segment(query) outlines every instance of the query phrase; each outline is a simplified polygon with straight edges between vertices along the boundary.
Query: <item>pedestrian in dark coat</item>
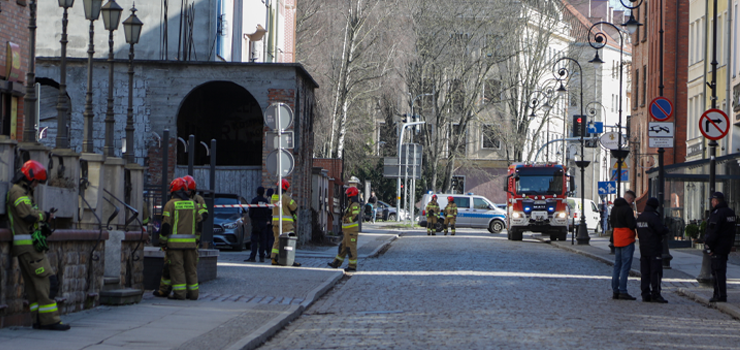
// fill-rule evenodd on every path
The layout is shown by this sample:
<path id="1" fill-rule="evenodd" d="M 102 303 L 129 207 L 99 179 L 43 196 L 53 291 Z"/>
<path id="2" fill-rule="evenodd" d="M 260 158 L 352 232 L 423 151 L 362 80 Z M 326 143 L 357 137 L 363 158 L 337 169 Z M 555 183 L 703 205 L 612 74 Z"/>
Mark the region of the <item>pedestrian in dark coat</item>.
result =
<path id="1" fill-rule="evenodd" d="M 264 262 L 267 246 L 266 233 L 265 229 L 271 220 L 271 212 L 269 208 L 264 208 L 254 207 L 249 209 L 249 215 L 252 229 L 251 236 L 251 251 L 249 259 L 244 260 L 248 262 L 255 262 L 258 251 L 259 253 L 260 262 Z M 251 204 L 269 204 L 269 201 L 263 196 L 265 192 L 265 188 L 260 186 L 257 190 L 257 196 L 252 199 Z"/>
<path id="2" fill-rule="evenodd" d="M 668 303 L 661 295 L 661 282 L 663 270 L 662 261 L 662 243 L 669 231 L 662 221 L 661 216 L 657 209 L 660 205 L 658 198 L 650 197 L 647 202 L 644 210 L 636 220 L 637 234 L 639 238 L 640 246 L 641 293 L 643 302 L 647 302 Z"/>
<path id="3" fill-rule="evenodd" d="M 709 302 L 727 302 L 726 279 L 726 275 L 728 256 L 734 243 L 736 226 L 736 218 L 735 213 L 726 203 L 723 193 L 719 192 L 715 192 L 712 197 L 711 202 L 713 209 L 710 215 L 705 236 L 705 251 L 711 256 L 711 268 L 714 279 L 714 294 Z"/>

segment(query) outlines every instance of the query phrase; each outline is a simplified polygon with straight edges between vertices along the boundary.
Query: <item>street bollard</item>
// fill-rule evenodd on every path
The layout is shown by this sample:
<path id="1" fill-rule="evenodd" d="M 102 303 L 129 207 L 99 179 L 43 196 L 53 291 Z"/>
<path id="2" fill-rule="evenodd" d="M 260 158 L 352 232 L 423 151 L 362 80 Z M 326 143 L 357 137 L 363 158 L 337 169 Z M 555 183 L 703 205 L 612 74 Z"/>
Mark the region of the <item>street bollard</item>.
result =
<path id="1" fill-rule="evenodd" d="M 711 259 L 709 255 L 705 252 L 703 252 L 702 264 L 700 273 L 696 278 L 699 283 L 705 285 L 714 286 L 714 279 L 711 273 Z"/>

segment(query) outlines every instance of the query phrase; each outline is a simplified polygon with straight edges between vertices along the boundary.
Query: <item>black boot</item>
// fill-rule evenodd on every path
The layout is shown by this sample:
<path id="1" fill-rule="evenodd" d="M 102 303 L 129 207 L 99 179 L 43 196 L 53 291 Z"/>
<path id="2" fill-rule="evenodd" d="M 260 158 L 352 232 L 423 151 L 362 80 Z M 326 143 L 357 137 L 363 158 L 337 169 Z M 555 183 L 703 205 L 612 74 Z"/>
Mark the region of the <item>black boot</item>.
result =
<path id="1" fill-rule="evenodd" d="M 61 322 L 49 325 L 42 325 L 37 328 L 43 330 L 48 330 L 65 331 L 70 329 L 70 326 Z"/>
<path id="2" fill-rule="evenodd" d="M 341 266 L 342 262 L 336 259 L 331 262 L 327 265 L 333 268 L 339 268 Z"/>

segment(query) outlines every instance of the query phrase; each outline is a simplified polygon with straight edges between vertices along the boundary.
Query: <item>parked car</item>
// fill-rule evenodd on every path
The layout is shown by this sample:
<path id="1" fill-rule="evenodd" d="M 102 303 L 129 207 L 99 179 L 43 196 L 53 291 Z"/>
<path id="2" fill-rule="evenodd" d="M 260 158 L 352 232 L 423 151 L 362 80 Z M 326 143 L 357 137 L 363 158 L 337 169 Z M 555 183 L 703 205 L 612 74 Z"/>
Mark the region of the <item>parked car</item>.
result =
<path id="1" fill-rule="evenodd" d="M 397 215 L 396 207 L 392 206 L 385 202 L 379 200 L 377 206 L 378 204 L 378 210 L 376 216 L 376 220 L 381 219 L 387 221 L 396 221 Z M 407 220 L 409 215 L 407 210 L 401 208 L 401 213 L 400 220 Z"/>
<path id="2" fill-rule="evenodd" d="M 458 214 L 456 222 L 456 228 L 468 227 L 469 228 L 486 228 L 492 233 L 498 233 L 502 231 L 507 227 L 505 225 L 507 213 L 497 207 L 485 197 L 479 195 L 465 194 L 437 194 L 437 201 L 441 210 L 443 210 L 447 204 L 447 197 L 452 196 L 458 208 Z M 422 210 L 419 225 L 426 228 L 426 217 L 425 208 L 430 201 L 433 194 L 423 194 L 421 205 Z"/>
<path id="3" fill-rule="evenodd" d="M 228 247 L 235 251 L 242 251 L 249 242 L 244 218 L 247 213 L 247 208 L 241 208 L 213 208 L 213 215 L 214 221 L 213 226 L 213 240 L 215 247 L 220 248 Z M 214 204 L 218 205 L 249 204 L 244 198 L 235 194 L 216 194 Z"/>
<path id="4" fill-rule="evenodd" d="M 585 199 L 586 212 L 585 212 L 587 229 L 593 229 L 595 233 L 599 231 L 600 223 L 600 212 L 596 204 L 591 199 Z M 581 198 L 569 197 L 567 199 L 568 204 L 571 209 L 571 217 L 573 221 L 572 225 L 579 225 L 580 223 L 582 213 L 581 206 Z"/>
<path id="5" fill-rule="evenodd" d="M 507 204 L 505 203 L 501 204 L 495 204 L 495 208 L 496 207 L 504 211 L 507 211 Z"/>

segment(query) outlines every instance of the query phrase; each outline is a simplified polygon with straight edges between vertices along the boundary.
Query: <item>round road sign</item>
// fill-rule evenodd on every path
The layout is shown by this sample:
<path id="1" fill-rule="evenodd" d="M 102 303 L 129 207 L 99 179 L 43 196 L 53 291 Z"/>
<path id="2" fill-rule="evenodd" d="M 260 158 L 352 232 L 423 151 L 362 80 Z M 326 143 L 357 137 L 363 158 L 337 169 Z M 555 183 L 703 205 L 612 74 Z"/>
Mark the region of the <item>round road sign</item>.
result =
<path id="1" fill-rule="evenodd" d="M 649 107 L 649 111 L 652 118 L 657 121 L 665 121 L 669 119 L 672 115 L 673 111 L 673 105 L 671 101 L 663 97 L 657 97 L 650 103 Z"/>
<path id="2" fill-rule="evenodd" d="M 703 113 L 699 121 L 699 127 L 702 134 L 708 139 L 715 141 L 721 139 L 727 135 L 730 126 L 729 119 L 726 113 L 719 109 L 710 109 Z"/>
<path id="3" fill-rule="evenodd" d="M 264 122 L 270 129 L 274 130 L 278 130 L 278 115 L 279 117 L 279 123 L 280 129 L 285 129 L 289 128 L 292 124 L 293 118 L 293 112 L 291 108 L 287 104 L 283 103 L 273 103 L 265 109 L 264 116 Z"/>
<path id="4" fill-rule="evenodd" d="M 293 155 L 289 152 L 283 149 L 282 150 L 281 163 L 280 168 L 280 172 L 282 177 L 286 177 L 290 175 L 294 169 L 294 164 L 295 164 Z M 273 176 L 277 178 L 278 172 L 278 150 L 274 150 L 268 154 L 266 160 L 266 165 L 268 173 Z"/>

